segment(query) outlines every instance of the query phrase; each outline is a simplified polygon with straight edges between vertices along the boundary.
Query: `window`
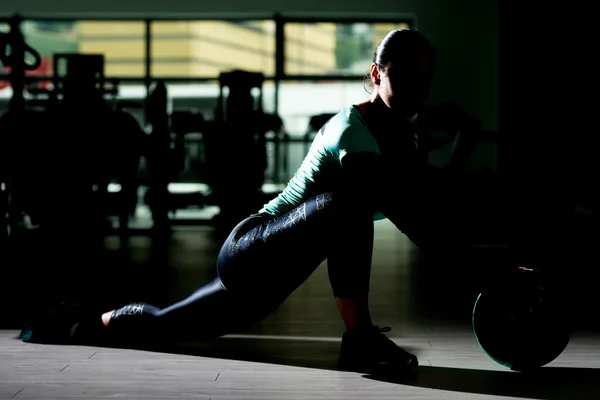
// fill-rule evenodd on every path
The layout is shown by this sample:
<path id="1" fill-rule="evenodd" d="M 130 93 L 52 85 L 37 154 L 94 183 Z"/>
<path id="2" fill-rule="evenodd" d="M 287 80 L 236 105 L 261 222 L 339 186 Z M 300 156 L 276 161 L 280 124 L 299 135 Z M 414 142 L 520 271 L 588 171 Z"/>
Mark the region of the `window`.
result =
<path id="1" fill-rule="evenodd" d="M 362 80 L 347 82 L 316 81 L 304 82 L 280 82 L 278 112 L 284 123 L 286 132 L 292 136 L 300 137 L 307 132 L 310 118 L 315 115 L 327 113 L 336 113 L 353 103 L 364 101 L 368 99 L 370 95 L 365 89 Z"/>
<path id="2" fill-rule="evenodd" d="M 361 75 L 366 73 L 373 58 L 373 51 L 381 39 L 390 31 L 394 29 L 406 29 L 410 27 L 407 22 L 389 23 L 297 23 L 285 23 L 285 74 L 290 75 Z"/>
<path id="3" fill-rule="evenodd" d="M 27 43 L 39 52 L 50 70 L 44 72 L 51 75 L 52 55 L 58 53 L 68 53 L 101 54 L 105 56 L 105 63 L 104 72 L 107 77 L 143 77 L 145 73 L 145 23 L 140 21 L 43 21 L 28 20 L 21 25 Z"/>
<path id="4" fill-rule="evenodd" d="M 275 66 L 275 22 L 268 20 L 233 22 L 221 21 L 165 21 L 153 22 L 151 26 L 151 73 L 152 77 L 205 78 L 218 77 L 221 72 L 239 69 L 262 73 L 266 76 L 274 76 Z"/>

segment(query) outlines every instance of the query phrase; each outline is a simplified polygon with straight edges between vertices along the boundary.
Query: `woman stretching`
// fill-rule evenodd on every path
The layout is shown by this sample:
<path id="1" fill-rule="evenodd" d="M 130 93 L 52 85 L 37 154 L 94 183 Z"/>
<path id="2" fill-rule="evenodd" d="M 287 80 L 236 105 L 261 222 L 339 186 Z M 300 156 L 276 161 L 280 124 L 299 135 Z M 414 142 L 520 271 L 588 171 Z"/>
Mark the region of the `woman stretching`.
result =
<path id="1" fill-rule="evenodd" d="M 64 303 L 41 320 L 26 326 L 21 335 L 22 341 L 42 343 L 74 343 L 78 344 L 146 340 L 176 341 L 213 338 L 245 328 L 270 314 L 326 260 L 332 290 L 347 330 L 343 335 L 339 362 L 342 369 L 369 373 L 384 368 L 407 370 L 419 365 L 416 357 L 397 346 L 371 321 L 368 300 L 375 220 L 387 218 L 419 247 L 447 247 L 448 232 L 440 228 L 440 215 L 424 206 L 423 174 L 427 163 L 427 151 L 414 119 L 428 93 L 434 72 L 435 51 L 426 38 L 415 30 L 393 30 L 376 47 L 368 78 L 374 90 L 370 99 L 342 110 L 321 128 L 302 164 L 281 194 L 237 225 L 224 243 L 217 261 L 218 277 L 202 286 L 186 298 L 163 309 L 142 302 L 132 304 L 101 314 L 84 313 L 79 305 Z"/>

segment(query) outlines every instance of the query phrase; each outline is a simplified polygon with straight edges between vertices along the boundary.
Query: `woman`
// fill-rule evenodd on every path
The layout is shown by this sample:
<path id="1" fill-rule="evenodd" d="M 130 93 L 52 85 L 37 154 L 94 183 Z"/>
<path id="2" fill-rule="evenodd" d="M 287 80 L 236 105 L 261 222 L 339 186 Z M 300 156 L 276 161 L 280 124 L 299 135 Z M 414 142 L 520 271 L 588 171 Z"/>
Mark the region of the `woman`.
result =
<path id="1" fill-rule="evenodd" d="M 417 358 L 394 344 L 373 324 L 369 313 L 368 298 L 375 219 L 388 218 L 419 246 L 439 246 L 444 244 L 443 232 L 432 228 L 436 217 L 429 210 L 423 211 L 422 181 L 427 155 L 413 119 L 428 94 L 434 72 L 435 50 L 425 38 L 415 30 L 396 30 L 389 33 L 376 48 L 368 79 L 374 90 L 369 100 L 342 110 L 321 128 L 301 166 L 281 194 L 235 227 L 222 247 L 217 264 L 218 276 L 181 301 L 163 309 L 144 303 L 130 304 L 102 315 L 86 313 L 78 305 L 62 304 L 42 321 L 24 328 L 21 340 L 33 342 L 87 343 L 91 341 L 124 340 L 138 341 L 150 337 L 163 340 L 179 340 L 216 337 L 253 324 L 271 313 L 327 259 L 329 276 L 334 295 L 346 327 L 341 346 L 340 368 L 368 373 L 384 367 L 399 370 L 413 369 L 419 364 Z"/>

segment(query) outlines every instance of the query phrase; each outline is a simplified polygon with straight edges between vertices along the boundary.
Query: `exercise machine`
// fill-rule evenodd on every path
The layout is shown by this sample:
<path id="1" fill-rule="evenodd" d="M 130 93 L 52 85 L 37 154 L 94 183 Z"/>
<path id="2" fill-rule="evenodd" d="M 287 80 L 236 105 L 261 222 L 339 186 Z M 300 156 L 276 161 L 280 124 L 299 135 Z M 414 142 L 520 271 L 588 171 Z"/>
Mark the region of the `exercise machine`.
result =
<path id="1" fill-rule="evenodd" d="M 24 95 L 26 71 L 38 68 L 41 62 L 40 54 L 26 43 L 21 28 L 21 18 L 17 16 L 4 22 L 9 22 L 10 29 L 8 33 L 0 33 L 0 63 L 10 69 L 10 82 L 12 90 L 12 97 L 9 103 L 8 111 L 0 123 L 0 179 L 0 239 L 14 236 L 16 230 L 22 222 L 22 215 L 18 206 L 18 199 L 15 192 L 14 168 L 16 139 L 24 133 L 24 121 L 26 121 L 26 104 Z M 32 59 L 30 63 L 26 61 Z"/>

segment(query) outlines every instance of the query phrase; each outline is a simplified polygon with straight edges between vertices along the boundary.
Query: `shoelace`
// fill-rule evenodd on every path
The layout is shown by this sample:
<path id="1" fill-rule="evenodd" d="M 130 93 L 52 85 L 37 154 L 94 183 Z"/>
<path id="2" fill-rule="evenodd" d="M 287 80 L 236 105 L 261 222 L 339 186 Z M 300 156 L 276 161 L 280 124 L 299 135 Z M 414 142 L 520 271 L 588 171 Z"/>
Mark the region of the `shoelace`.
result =
<path id="1" fill-rule="evenodd" d="M 379 345 L 383 345 L 385 347 L 391 346 L 396 347 L 396 345 L 390 338 L 385 335 L 381 334 L 383 333 L 392 331 L 390 327 L 385 327 L 373 326 L 374 339 L 376 336 L 376 343 L 379 343 Z"/>

